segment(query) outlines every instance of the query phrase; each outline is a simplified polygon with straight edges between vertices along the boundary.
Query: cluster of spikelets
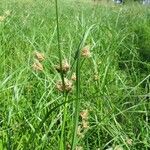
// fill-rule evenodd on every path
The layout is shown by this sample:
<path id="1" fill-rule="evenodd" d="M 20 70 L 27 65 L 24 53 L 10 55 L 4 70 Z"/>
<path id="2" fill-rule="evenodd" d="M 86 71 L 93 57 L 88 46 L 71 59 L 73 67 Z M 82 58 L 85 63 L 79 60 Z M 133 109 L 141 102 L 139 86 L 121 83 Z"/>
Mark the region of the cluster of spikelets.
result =
<path id="1" fill-rule="evenodd" d="M 87 58 L 91 57 L 90 46 L 91 45 L 88 45 L 84 47 L 81 52 L 81 56 L 85 58 Z M 99 79 L 99 77 L 98 73 L 94 73 L 93 78 L 94 81 L 98 81 Z"/>
<path id="2" fill-rule="evenodd" d="M 91 45 L 88 45 L 84 47 L 81 52 L 81 56 L 87 58 L 91 57 L 90 46 Z"/>
<path id="3" fill-rule="evenodd" d="M 77 134 L 80 138 L 84 138 L 85 133 L 86 133 L 89 128 L 89 121 L 88 123 L 89 115 L 89 110 L 87 109 L 83 110 L 80 112 L 81 121 L 81 124 L 79 125 L 77 130 Z M 77 145 L 75 149 L 76 150 L 84 150 L 82 146 Z M 71 148 L 70 144 L 67 144 L 67 145 L 66 149 L 69 150 L 71 150 Z"/>
<path id="4" fill-rule="evenodd" d="M 9 16 L 10 16 L 11 13 L 8 9 L 7 12 L 6 10 L 2 16 L 0 16 L 0 22 L 2 22 Z"/>
<path id="5" fill-rule="evenodd" d="M 61 92 L 67 92 L 67 93 L 71 91 L 72 91 L 73 87 L 73 81 L 76 81 L 76 75 L 77 74 L 73 73 L 70 80 L 66 78 L 66 76 L 71 67 L 67 60 L 68 59 L 64 59 L 64 61 L 63 59 L 60 66 L 60 64 L 55 66 L 55 69 L 60 73 L 64 75 L 64 84 L 62 81 L 58 81 L 56 84 L 56 88 Z M 87 58 L 91 56 L 90 49 L 90 47 L 89 46 L 85 46 L 82 50 L 81 52 L 81 56 Z"/>
<path id="6" fill-rule="evenodd" d="M 34 55 L 35 60 L 32 66 L 33 70 L 36 71 L 43 71 L 44 69 L 42 63 L 45 59 L 45 58 L 44 54 L 37 51 L 36 51 L 33 53 Z"/>
<path id="7" fill-rule="evenodd" d="M 62 59 L 61 65 L 59 64 L 55 66 L 55 69 L 59 72 L 57 73 L 63 74 L 64 80 L 64 84 L 62 80 L 57 82 L 56 84 L 56 88 L 61 92 L 70 92 L 73 88 L 73 84 L 72 80 L 67 79 L 66 76 L 68 72 L 70 69 L 70 65 L 67 60 L 68 59 L 64 59 L 63 61 Z"/>
<path id="8" fill-rule="evenodd" d="M 84 109 L 86 110 L 82 110 L 80 113 L 81 120 L 81 124 L 78 126 L 77 135 L 81 138 L 83 138 L 85 134 L 89 128 L 89 121 L 88 123 L 89 115 L 89 110 L 88 109 Z"/>
<path id="9" fill-rule="evenodd" d="M 75 150 L 84 150 L 82 146 L 77 146 L 76 145 Z M 71 145 L 67 144 L 66 149 L 67 150 L 71 150 Z"/>
<path id="10" fill-rule="evenodd" d="M 73 72 L 70 78 L 71 79 L 67 79 L 66 77 L 68 73 L 69 72 L 71 67 L 67 60 L 68 59 L 63 59 L 65 60 L 62 60 L 61 64 L 55 65 L 55 68 L 58 73 L 63 74 L 64 80 L 64 84 L 62 80 L 57 82 L 56 83 L 56 87 L 58 91 L 63 92 L 67 92 L 67 93 L 73 90 L 73 82 L 76 81 L 76 74 L 74 73 Z M 87 109 L 80 111 L 81 122 L 79 126 L 78 125 L 77 135 L 81 138 L 83 138 L 86 132 L 88 131 L 89 127 L 89 121 L 88 123 L 89 117 L 89 110 Z M 43 64 L 42 64 L 45 59 L 45 55 L 43 53 L 36 51 L 33 53 L 34 57 L 34 61 L 32 67 L 34 71 L 41 72 L 44 70 Z M 88 45 L 89 46 L 85 46 L 81 51 L 81 57 L 86 58 L 87 58 L 91 57 L 90 46 Z M 79 146 L 76 146 L 76 150 L 83 150 L 83 147 Z M 94 78 L 95 81 L 98 80 L 98 74 L 96 74 L 95 73 Z M 67 145 L 67 150 L 71 149 L 70 148 L 70 145 Z"/>
<path id="11" fill-rule="evenodd" d="M 67 60 L 68 59 L 63 59 L 65 60 L 62 60 L 61 64 L 55 65 L 55 69 L 56 69 L 58 73 L 63 74 L 64 80 L 64 82 L 62 82 L 62 80 L 57 82 L 56 85 L 56 89 L 57 87 L 58 91 L 63 92 L 67 92 L 67 93 L 71 91 L 72 91 L 73 87 L 73 81 L 76 81 L 76 75 L 77 74 L 73 73 L 70 80 L 66 78 L 67 74 L 69 71 L 71 67 Z M 43 71 L 44 69 L 42 62 L 45 60 L 45 57 L 43 53 L 36 51 L 33 54 L 35 59 L 33 64 L 32 65 L 33 70 L 39 72 Z M 89 44 L 88 46 L 85 46 L 81 51 L 81 56 L 85 58 L 91 57 L 90 48 Z"/>

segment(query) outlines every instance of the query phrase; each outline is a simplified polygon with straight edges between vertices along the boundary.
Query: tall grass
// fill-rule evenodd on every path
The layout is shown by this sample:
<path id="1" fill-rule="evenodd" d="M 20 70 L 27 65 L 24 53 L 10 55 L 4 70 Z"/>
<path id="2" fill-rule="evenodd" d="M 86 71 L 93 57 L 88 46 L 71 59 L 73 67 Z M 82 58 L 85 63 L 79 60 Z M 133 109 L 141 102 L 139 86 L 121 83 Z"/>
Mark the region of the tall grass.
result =
<path id="1" fill-rule="evenodd" d="M 142 149 L 147 150 L 150 148 L 149 133 L 149 112 L 150 66 L 149 53 L 150 47 L 149 42 L 150 36 L 149 32 L 150 28 L 150 13 L 149 8 L 140 5 L 136 3 L 123 5 L 117 5 L 97 3 L 90 1 L 73 1 L 71 0 L 63 1 L 35 0 L 14 1 L 8 0 L 6 1 L 2 0 L 0 7 L 0 16 L 6 16 L 7 9 L 11 12 L 5 19 L 0 21 L 0 86 L 0 149 L 48 149 L 52 150 L 57 149 L 74 149 L 95 150 L 105 150 L 109 148 L 117 149 L 117 147 L 129 150 L 137 150 Z M 73 82 L 74 88 L 71 92 L 61 92 L 56 89 L 56 85 L 59 80 L 64 84 L 64 77 L 69 79 L 75 71 L 77 81 Z M 44 53 L 46 59 L 41 63 L 43 66 L 43 71 L 36 71 L 31 67 L 35 60 L 33 52 L 38 51 Z M 58 73 L 55 66 L 59 64 L 62 69 L 62 60 L 67 57 L 71 70 L 66 74 Z M 91 58 L 86 58 L 80 56 L 82 49 L 85 45 L 90 45 Z M 83 127 L 83 113 L 88 112 L 86 120 L 88 127 Z"/>

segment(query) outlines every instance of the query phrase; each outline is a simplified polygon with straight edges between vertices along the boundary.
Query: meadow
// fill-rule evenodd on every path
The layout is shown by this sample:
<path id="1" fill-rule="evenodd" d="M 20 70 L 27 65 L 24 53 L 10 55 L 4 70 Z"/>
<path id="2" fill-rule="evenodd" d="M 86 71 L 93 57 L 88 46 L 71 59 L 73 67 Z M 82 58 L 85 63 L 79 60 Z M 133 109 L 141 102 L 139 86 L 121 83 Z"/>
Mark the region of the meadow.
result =
<path id="1" fill-rule="evenodd" d="M 0 3 L 0 150 L 104 150 L 150 150 L 150 11 L 149 6 L 143 6 L 136 2 L 123 5 L 115 5 L 111 3 L 101 2 L 94 2 L 91 0 L 58 0 L 57 6 L 55 0 L 1 0 Z"/>

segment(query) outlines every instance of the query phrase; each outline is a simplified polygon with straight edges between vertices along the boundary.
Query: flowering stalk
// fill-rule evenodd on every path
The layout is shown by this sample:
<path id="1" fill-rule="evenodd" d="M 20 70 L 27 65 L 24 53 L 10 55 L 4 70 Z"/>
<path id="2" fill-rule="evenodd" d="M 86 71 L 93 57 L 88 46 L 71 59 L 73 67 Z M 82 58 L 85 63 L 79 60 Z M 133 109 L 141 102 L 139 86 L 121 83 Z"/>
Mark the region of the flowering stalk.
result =
<path id="1" fill-rule="evenodd" d="M 60 70 L 63 70 L 62 53 L 61 54 L 60 44 L 60 38 L 59 29 L 59 25 L 58 10 L 58 0 L 55 0 L 56 16 L 57 32 L 57 40 L 58 44 L 56 45 L 58 45 L 59 57 Z M 60 150 L 64 150 L 65 148 L 64 140 L 65 138 L 64 139 L 65 126 L 66 120 L 67 110 L 67 106 L 65 103 L 64 108 L 64 110 L 63 119 L 61 131 L 60 143 L 59 148 Z M 65 83 L 64 74 L 62 71 L 60 72 L 63 88 L 65 87 Z M 66 102 L 68 95 L 65 90 L 61 91 L 63 92 L 64 101 Z"/>
<path id="2" fill-rule="evenodd" d="M 72 141 L 71 150 L 74 150 L 76 145 L 77 137 L 78 122 L 79 117 L 80 103 L 80 99 L 79 101 L 80 97 L 80 49 L 77 57 L 76 72 L 76 94 L 75 109 L 75 117 L 74 124 L 73 137 Z"/>

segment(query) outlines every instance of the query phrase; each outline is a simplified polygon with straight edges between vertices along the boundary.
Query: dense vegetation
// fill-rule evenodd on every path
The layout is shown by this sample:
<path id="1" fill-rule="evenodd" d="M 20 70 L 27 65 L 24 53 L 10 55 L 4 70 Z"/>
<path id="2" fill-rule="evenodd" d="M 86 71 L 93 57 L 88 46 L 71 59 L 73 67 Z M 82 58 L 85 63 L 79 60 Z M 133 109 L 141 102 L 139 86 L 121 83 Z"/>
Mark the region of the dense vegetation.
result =
<path id="1" fill-rule="evenodd" d="M 55 6 L 55 0 L 1 0 L 0 3 L 0 108 L 0 150 L 17 150 L 24 149 L 49 150 L 70 149 L 73 137 L 75 120 L 74 118 L 79 119 L 76 141 L 76 150 L 105 150 L 109 148 L 117 150 L 146 150 L 150 149 L 150 57 L 150 8 L 137 3 L 122 5 L 114 5 L 110 3 L 98 3 L 91 1 L 58 0 L 59 26 L 59 35 L 58 35 Z M 63 89 L 60 81 L 63 77 L 68 85 Z M 65 61 L 59 67 L 59 63 L 63 58 Z M 60 71 L 65 64 L 64 72 Z M 59 44 L 62 59 L 60 57 Z M 70 81 L 72 74 L 72 79 L 77 81 Z M 79 54 L 81 49 L 81 55 L 79 58 Z"/>

